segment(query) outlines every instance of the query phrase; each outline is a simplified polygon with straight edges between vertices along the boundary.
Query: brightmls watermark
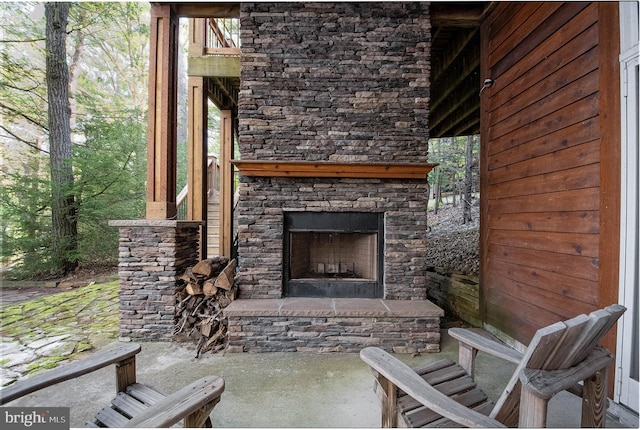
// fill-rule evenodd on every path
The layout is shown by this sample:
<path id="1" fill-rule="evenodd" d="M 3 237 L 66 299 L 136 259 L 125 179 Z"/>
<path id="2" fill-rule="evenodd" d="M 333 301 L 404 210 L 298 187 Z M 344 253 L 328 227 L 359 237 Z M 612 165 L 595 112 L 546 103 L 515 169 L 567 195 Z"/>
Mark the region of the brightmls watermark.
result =
<path id="1" fill-rule="evenodd" d="M 70 407 L 2 407 L 0 410 L 0 422 L 2 430 L 69 430 L 70 426 Z"/>

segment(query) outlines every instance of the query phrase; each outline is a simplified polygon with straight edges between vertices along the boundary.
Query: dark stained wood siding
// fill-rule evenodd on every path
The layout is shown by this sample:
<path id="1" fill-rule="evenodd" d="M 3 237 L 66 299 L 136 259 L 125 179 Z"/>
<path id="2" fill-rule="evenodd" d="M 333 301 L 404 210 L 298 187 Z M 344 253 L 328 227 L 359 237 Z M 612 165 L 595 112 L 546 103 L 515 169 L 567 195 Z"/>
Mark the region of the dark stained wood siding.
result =
<path id="1" fill-rule="evenodd" d="M 481 313 L 484 321 L 526 344 L 537 328 L 611 303 L 617 297 L 609 291 L 618 287 L 610 284 L 615 276 L 618 237 L 603 237 L 603 216 L 613 220 L 617 211 L 603 196 L 603 186 L 615 194 L 615 175 L 618 170 L 615 154 L 616 137 L 609 135 L 615 127 L 605 124 L 605 116 L 616 118 L 615 100 L 602 100 L 604 93 L 610 98 L 615 91 L 617 54 L 609 40 L 618 33 L 611 15 L 613 10 L 597 3 L 557 2 L 497 2 L 482 24 L 482 79 L 493 78 L 496 84 L 482 92 L 482 154 Z M 615 226 L 605 225 L 611 235 Z"/>

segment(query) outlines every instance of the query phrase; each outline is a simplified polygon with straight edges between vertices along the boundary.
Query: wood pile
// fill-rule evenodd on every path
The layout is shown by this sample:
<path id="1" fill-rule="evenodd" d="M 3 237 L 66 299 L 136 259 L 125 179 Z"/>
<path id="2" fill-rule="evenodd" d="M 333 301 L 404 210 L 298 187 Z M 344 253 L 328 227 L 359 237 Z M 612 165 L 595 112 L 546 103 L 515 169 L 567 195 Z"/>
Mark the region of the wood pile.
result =
<path id="1" fill-rule="evenodd" d="M 197 344 L 196 359 L 202 353 L 212 350 L 216 352 L 225 348 L 227 344 L 227 320 L 224 316 L 223 311 L 236 297 L 237 287 L 234 280 L 237 263 L 235 259 L 230 261 L 225 257 L 219 256 L 201 261 L 194 266 L 186 269 L 184 274 L 178 278 L 176 292 L 177 301 L 176 310 L 177 319 L 174 334 L 177 341 L 195 340 Z"/>

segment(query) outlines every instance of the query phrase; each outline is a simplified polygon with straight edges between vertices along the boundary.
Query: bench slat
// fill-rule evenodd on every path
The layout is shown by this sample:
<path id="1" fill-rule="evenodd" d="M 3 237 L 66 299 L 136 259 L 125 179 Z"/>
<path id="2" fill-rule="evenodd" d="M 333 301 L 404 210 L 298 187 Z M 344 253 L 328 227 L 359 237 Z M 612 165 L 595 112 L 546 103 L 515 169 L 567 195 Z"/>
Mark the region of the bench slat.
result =
<path id="1" fill-rule="evenodd" d="M 118 428 L 127 427 L 128 418 L 122 415 L 115 410 L 110 407 L 104 407 L 97 413 L 95 418 L 98 423 L 102 423 L 105 427 L 114 428 Z"/>
<path id="2" fill-rule="evenodd" d="M 164 399 L 166 396 L 165 394 L 149 386 L 144 384 L 137 383 L 131 385 L 126 389 L 126 393 L 137 400 L 147 405 L 152 405 Z"/>
<path id="3" fill-rule="evenodd" d="M 452 399 L 470 408 L 474 408 L 486 404 L 488 409 L 484 415 L 488 415 L 493 407 L 493 404 L 487 400 L 486 394 L 480 388 L 476 388 L 460 395 L 452 396 Z M 424 406 L 423 408 L 407 413 L 405 419 L 408 425 L 412 427 L 423 427 L 443 417 Z"/>
<path id="4" fill-rule="evenodd" d="M 119 410 L 129 419 L 139 414 L 148 408 L 148 406 L 129 395 L 120 391 L 112 401 L 113 406 Z"/>

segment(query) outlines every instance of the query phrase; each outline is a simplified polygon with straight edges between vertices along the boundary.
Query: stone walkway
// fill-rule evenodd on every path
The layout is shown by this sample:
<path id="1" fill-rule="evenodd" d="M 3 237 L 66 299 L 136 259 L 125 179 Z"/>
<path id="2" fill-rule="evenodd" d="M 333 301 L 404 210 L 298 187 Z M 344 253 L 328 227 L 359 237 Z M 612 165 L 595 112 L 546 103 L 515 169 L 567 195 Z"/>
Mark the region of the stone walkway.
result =
<path id="1" fill-rule="evenodd" d="M 118 281 L 106 284 L 97 284 L 28 301 L 0 306 L 0 382 L 2 387 L 22 377 L 29 376 L 42 369 L 49 369 L 72 359 L 77 355 L 94 348 L 99 348 L 115 340 L 118 332 Z"/>

